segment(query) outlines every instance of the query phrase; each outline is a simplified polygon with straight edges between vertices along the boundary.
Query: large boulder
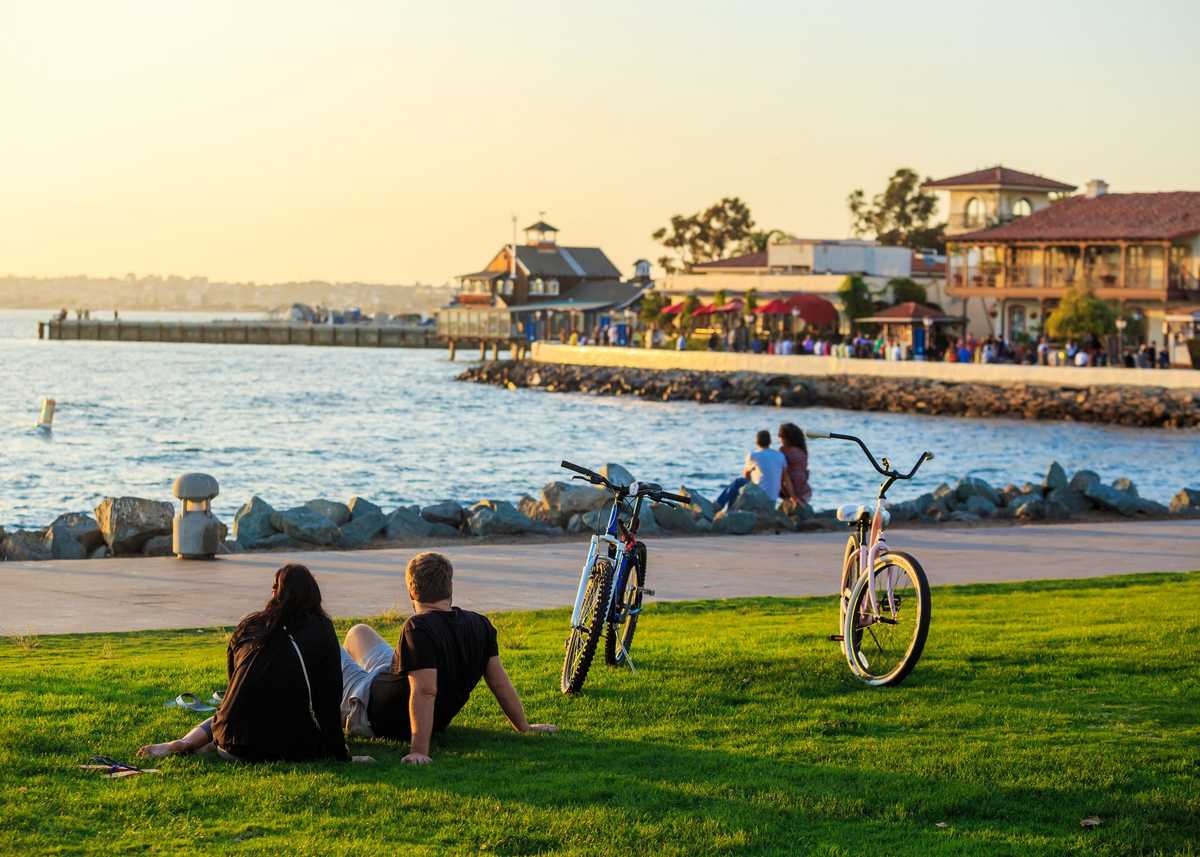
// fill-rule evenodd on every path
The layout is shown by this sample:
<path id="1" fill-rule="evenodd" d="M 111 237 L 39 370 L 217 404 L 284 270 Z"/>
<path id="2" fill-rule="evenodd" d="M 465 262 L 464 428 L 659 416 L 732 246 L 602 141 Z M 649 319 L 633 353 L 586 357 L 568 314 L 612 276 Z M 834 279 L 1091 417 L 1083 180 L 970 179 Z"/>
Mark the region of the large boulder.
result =
<path id="1" fill-rule="evenodd" d="M 42 531 L 26 530 L 14 530 L 8 532 L 0 543 L 0 556 L 9 561 L 37 561 L 52 559 L 50 547 L 46 543 Z"/>
<path id="2" fill-rule="evenodd" d="M 1044 507 L 1042 498 L 1032 494 L 1018 496 L 1010 505 L 1011 514 L 1015 517 L 1022 520 L 1035 520 L 1044 517 Z"/>
<path id="3" fill-rule="evenodd" d="M 473 506 L 470 511 L 467 524 L 470 533 L 474 536 L 520 535 L 534 532 L 546 532 L 546 526 L 538 523 L 519 511 L 511 502 L 500 500 L 483 500 Z"/>
<path id="4" fill-rule="evenodd" d="M 371 515 L 377 513 L 382 515 L 383 511 L 381 507 L 359 496 L 354 496 L 348 502 L 347 507 L 350 512 L 350 520 L 352 521 L 358 518 Z"/>
<path id="5" fill-rule="evenodd" d="M 95 517 L 105 542 L 114 555 L 139 554 L 146 542 L 155 536 L 170 535 L 172 531 L 174 512 L 174 505 L 170 502 L 128 497 L 105 497 L 95 509 Z"/>
<path id="6" fill-rule="evenodd" d="M 974 497 L 981 497 L 985 499 L 994 507 L 999 505 L 1001 501 L 1000 496 L 996 490 L 986 481 L 976 477 L 965 477 L 960 480 L 955 489 L 956 505 L 966 509 L 967 501 Z"/>
<path id="7" fill-rule="evenodd" d="M 458 538 L 463 536 L 463 533 L 460 529 L 443 524 L 435 523 L 429 523 L 430 528 L 429 537 L 437 539 Z"/>
<path id="8" fill-rule="evenodd" d="M 335 544 L 338 536 L 338 527 L 333 521 L 305 506 L 301 506 L 283 511 L 277 511 L 272 514 L 270 520 L 274 529 L 287 535 L 294 540 L 306 544 L 322 546 Z"/>
<path id="9" fill-rule="evenodd" d="M 679 492 L 681 495 L 689 497 L 691 501 L 689 507 L 696 517 L 701 517 L 710 521 L 714 519 L 717 511 L 714 503 L 706 498 L 697 491 L 686 486 L 681 486 Z"/>
<path id="10" fill-rule="evenodd" d="M 566 528 L 568 533 L 578 534 L 583 533 L 601 533 L 607 524 L 611 505 L 585 513 L 576 514 L 570 519 Z"/>
<path id="11" fill-rule="evenodd" d="M 347 505 L 340 502 L 323 499 L 313 499 L 305 503 L 304 507 L 329 520 L 339 527 L 349 521 L 351 517 L 351 510 Z"/>
<path id="12" fill-rule="evenodd" d="M 714 519 L 712 529 L 714 533 L 738 535 L 751 534 L 755 529 L 759 519 L 753 512 L 737 510 L 728 507 L 717 513 Z"/>
<path id="13" fill-rule="evenodd" d="M 1118 478 L 1111 483 L 1111 487 L 1116 490 L 1129 495 L 1135 498 L 1139 496 L 1135 483 L 1131 480 L 1127 478 Z"/>
<path id="14" fill-rule="evenodd" d="M 1137 497 L 1096 481 L 1088 483 L 1084 494 L 1098 509 L 1114 512 L 1127 517 L 1133 517 L 1137 511 Z"/>
<path id="15" fill-rule="evenodd" d="M 1200 489 L 1185 488 L 1178 492 L 1170 501 L 1169 511 L 1174 514 L 1187 515 L 1200 515 Z"/>
<path id="16" fill-rule="evenodd" d="M 357 549 L 369 543 L 377 536 L 387 528 L 388 518 L 377 507 L 373 510 L 360 510 L 357 515 L 353 514 L 350 520 L 345 523 L 339 528 L 335 544 L 341 549 Z"/>
<path id="17" fill-rule="evenodd" d="M 1056 460 L 1049 467 L 1043 481 L 1043 490 L 1048 494 L 1053 491 L 1060 490 L 1065 490 L 1068 486 L 1068 481 L 1066 473 L 1063 467 Z"/>
<path id="18" fill-rule="evenodd" d="M 980 495 L 973 495 L 968 497 L 964 505 L 963 510 L 967 513 L 982 518 L 995 517 L 998 507 L 996 503 L 984 496 Z"/>
<path id="19" fill-rule="evenodd" d="M 1100 483 L 1100 478 L 1098 474 L 1090 470 L 1080 470 L 1073 475 L 1068 486 L 1071 490 L 1077 493 L 1086 495 L 1089 486 Z"/>
<path id="20" fill-rule="evenodd" d="M 656 503 L 650 503 L 651 510 L 654 520 L 661 529 L 668 532 L 697 532 L 696 517 L 688 508 Z"/>
<path id="21" fill-rule="evenodd" d="M 55 519 L 45 531 L 45 541 L 54 559 L 85 559 L 98 547 L 105 542 L 96 520 L 84 513 L 66 513 Z"/>
<path id="22" fill-rule="evenodd" d="M 399 507 L 387 516 L 383 533 L 386 540 L 398 540 L 422 538 L 428 537 L 431 533 L 432 524 L 422 516 L 420 507 L 415 506 Z"/>
<path id="23" fill-rule="evenodd" d="M 626 468 L 619 464 L 615 463 L 607 463 L 598 470 L 599 474 L 603 476 L 612 484 L 618 486 L 627 486 L 634 481 L 634 477 Z"/>
<path id="24" fill-rule="evenodd" d="M 461 529 L 465 522 L 466 512 L 459 502 L 452 500 L 447 500 L 424 507 L 420 510 L 420 515 L 425 521 L 435 524 L 441 524 Z"/>
<path id="25" fill-rule="evenodd" d="M 270 519 L 275 512 L 274 508 L 257 496 L 253 496 L 247 503 L 243 504 L 235 515 L 232 536 L 242 549 L 253 549 L 261 546 L 278 532 Z"/>
<path id="26" fill-rule="evenodd" d="M 1158 517 L 1170 514 L 1169 507 L 1165 505 L 1146 498 L 1134 497 L 1134 508 L 1135 514 L 1142 515 L 1146 515 Z"/>
<path id="27" fill-rule="evenodd" d="M 730 506 L 731 511 L 749 512 L 756 516 L 756 528 L 761 529 L 767 529 L 776 528 L 782 525 L 780 514 L 776 510 L 775 505 L 760 487 L 752 483 L 748 483 L 741 490 Z"/>
<path id="28" fill-rule="evenodd" d="M 297 549 L 305 547 L 303 543 L 296 540 L 287 534 L 282 532 L 273 532 L 272 534 L 256 543 L 255 550 L 272 550 Z"/>
<path id="29" fill-rule="evenodd" d="M 142 553 L 145 556 L 152 556 L 157 557 L 173 555 L 173 538 L 169 535 L 160 535 L 147 540 L 143 546 Z"/>
<path id="30" fill-rule="evenodd" d="M 1066 510 L 1068 518 L 1084 514 L 1091 510 L 1092 504 L 1086 497 L 1067 488 L 1052 490 L 1046 497 L 1047 504 L 1053 503 L 1057 507 Z"/>
<path id="31" fill-rule="evenodd" d="M 610 492 L 594 487 L 589 484 L 576 482 L 553 481 L 544 486 L 541 493 L 541 499 L 548 511 L 558 518 L 561 525 L 567 522 L 572 515 L 591 511 L 605 505 L 611 496 Z"/>

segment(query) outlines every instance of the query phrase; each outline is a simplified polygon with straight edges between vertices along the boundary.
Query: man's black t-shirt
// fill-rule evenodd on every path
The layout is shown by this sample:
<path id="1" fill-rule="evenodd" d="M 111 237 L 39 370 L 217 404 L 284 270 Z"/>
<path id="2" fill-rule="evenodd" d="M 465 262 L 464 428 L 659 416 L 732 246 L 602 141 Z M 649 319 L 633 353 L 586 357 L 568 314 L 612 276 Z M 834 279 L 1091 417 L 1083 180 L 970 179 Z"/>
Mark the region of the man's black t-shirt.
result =
<path id="1" fill-rule="evenodd" d="M 367 715 L 375 735 L 402 740 L 411 740 L 408 700 L 409 687 L 408 672 L 432 668 L 437 670 L 437 693 L 434 709 L 434 732 L 444 731 L 452 719 L 465 705 L 472 691 L 482 677 L 490 658 L 498 655 L 497 634 L 488 619 L 480 614 L 455 607 L 448 611 L 431 611 L 417 614 L 409 618 L 403 627 L 391 670 L 380 674 L 373 680 L 369 695 Z"/>

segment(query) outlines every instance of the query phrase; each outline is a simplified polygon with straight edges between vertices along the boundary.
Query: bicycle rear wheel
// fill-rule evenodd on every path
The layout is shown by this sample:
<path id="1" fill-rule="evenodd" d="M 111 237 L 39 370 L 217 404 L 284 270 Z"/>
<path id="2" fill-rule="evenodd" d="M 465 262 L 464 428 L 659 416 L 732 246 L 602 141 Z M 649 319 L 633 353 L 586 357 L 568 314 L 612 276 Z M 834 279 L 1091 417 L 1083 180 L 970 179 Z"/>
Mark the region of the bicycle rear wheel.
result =
<path id="1" fill-rule="evenodd" d="M 619 666 L 625 663 L 627 654 L 631 649 L 642 605 L 644 587 L 646 576 L 646 549 L 644 543 L 638 542 L 633 553 L 623 592 L 617 593 L 616 607 L 620 618 L 619 622 L 609 625 L 605 640 L 605 660 L 608 665 Z"/>
<path id="2" fill-rule="evenodd" d="M 606 622 L 613 575 L 612 563 L 607 559 L 597 559 L 592 569 L 585 591 L 579 626 L 572 628 L 566 644 L 566 650 L 560 682 L 560 688 L 563 693 L 578 693 L 585 680 Z"/>
<path id="3" fill-rule="evenodd" d="M 843 628 L 844 641 L 843 646 L 850 668 L 859 679 L 872 686 L 895 686 L 905 679 L 920 658 L 927 637 L 931 614 L 929 588 L 925 573 L 915 558 L 906 553 L 890 552 L 877 560 L 871 573 L 860 577 L 850 598 Z M 870 584 L 873 579 L 875 592 L 872 602 Z"/>
<path id="4" fill-rule="evenodd" d="M 845 546 L 839 591 L 839 602 L 840 608 L 838 626 L 839 633 L 844 629 L 847 607 L 857 579 L 859 566 L 859 542 L 857 534 L 852 531 Z"/>

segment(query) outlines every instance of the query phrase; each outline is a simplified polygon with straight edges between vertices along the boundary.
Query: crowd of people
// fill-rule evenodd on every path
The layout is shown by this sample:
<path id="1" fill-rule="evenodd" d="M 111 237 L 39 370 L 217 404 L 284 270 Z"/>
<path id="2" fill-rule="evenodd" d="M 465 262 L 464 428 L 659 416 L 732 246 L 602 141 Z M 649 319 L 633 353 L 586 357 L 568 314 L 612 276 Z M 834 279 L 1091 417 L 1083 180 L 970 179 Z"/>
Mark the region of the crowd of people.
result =
<path id="1" fill-rule="evenodd" d="M 444 732 L 483 679 L 512 727 L 519 733 L 555 732 L 555 725 L 529 724 L 520 698 L 500 660 L 496 630 L 485 616 L 452 605 L 452 563 L 443 554 L 426 551 L 411 558 L 404 574 L 414 613 L 404 624 L 394 648 L 370 625 L 351 626 L 342 645 L 322 604 L 321 590 L 308 567 L 288 564 L 277 570 L 271 595 L 263 609 L 245 616 L 231 636 L 227 652 L 228 685 L 216 713 L 176 740 L 143 746 L 138 755 L 150 757 L 209 752 L 231 761 L 374 761 L 364 756 L 351 757 L 345 738 L 382 738 L 410 744 L 403 763 L 429 764 L 432 735 Z"/>

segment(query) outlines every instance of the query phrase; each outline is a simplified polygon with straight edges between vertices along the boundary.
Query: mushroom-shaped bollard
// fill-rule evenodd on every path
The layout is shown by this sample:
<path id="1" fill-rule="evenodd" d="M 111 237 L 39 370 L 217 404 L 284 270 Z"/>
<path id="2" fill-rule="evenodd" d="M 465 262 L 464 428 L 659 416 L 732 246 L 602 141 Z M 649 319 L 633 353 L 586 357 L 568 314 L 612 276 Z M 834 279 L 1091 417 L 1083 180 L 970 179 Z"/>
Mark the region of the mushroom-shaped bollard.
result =
<path id="1" fill-rule="evenodd" d="M 218 520 L 211 512 L 211 499 L 219 494 L 218 482 L 211 476 L 200 473 L 189 473 L 179 476 L 174 482 L 173 493 L 181 502 L 181 508 L 174 518 L 172 548 L 175 555 L 182 559 L 213 559 L 217 552 L 220 539 L 220 525 Z"/>

